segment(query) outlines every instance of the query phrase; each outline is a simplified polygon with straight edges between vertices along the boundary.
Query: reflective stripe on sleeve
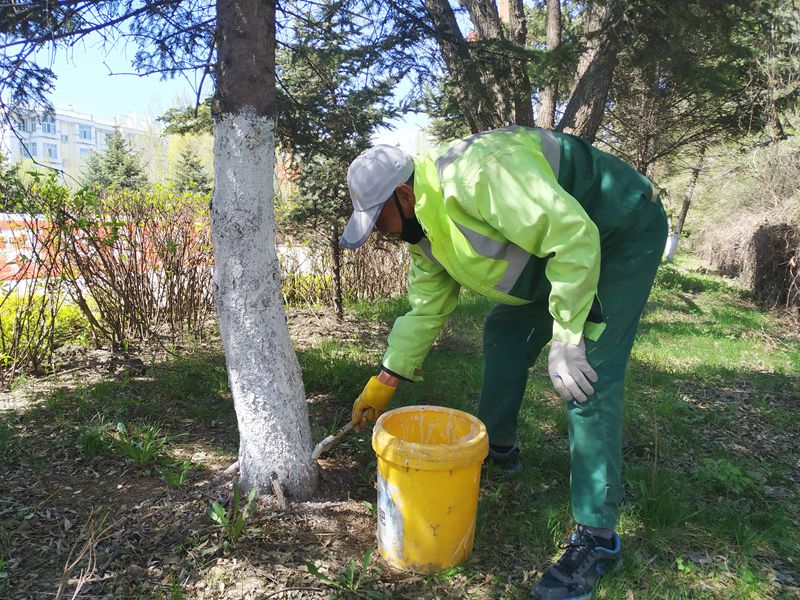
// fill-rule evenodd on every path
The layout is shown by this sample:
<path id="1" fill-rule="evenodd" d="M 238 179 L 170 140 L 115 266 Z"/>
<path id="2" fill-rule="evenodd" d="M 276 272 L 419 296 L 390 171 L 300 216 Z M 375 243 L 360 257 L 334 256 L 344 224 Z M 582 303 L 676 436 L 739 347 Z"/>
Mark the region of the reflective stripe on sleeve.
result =
<path id="1" fill-rule="evenodd" d="M 501 242 L 474 231 L 459 223 L 455 223 L 458 229 L 470 243 L 476 253 L 487 258 L 506 261 L 508 265 L 503 276 L 495 286 L 496 290 L 508 294 L 511 290 L 530 259 L 532 255 L 520 247 L 510 242 Z"/>
<path id="2" fill-rule="evenodd" d="M 555 136 L 549 130 L 538 128 L 537 129 L 541 137 L 541 144 L 543 155 L 550 166 L 556 178 L 559 176 L 561 150 L 560 145 Z"/>
<path id="3" fill-rule="evenodd" d="M 430 241 L 426 238 L 422 238 L 418 244 L 419 247 L 423 252 L 427 258 L 439 266 L 442 266 L 439 260 L 433 255 Z"/>

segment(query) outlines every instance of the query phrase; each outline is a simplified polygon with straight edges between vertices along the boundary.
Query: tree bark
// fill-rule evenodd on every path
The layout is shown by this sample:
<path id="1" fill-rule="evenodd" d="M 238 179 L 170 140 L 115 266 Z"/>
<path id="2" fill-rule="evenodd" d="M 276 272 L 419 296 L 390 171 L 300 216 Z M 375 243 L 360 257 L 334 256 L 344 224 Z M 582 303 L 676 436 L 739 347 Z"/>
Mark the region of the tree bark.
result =
<path id="1" fill-rule="evenodd" d="M 509 0 L 507 24 L 509 28 L 509 37 L 520 50 L 517 57 L 513 59 L 512 68 L 516 84 L 512 86 L 514 99 L 514 109 L 513 122 L 518 125 L 527 126 L 534 126 L 532 95 L 532 88 L 527 68 L 526 52 L 527 48 L 527 27 L 522 0 Z"/>
<path id="2" fill-rule="evenodd" d="M 294 497 L 309 497 L 316 484 L 316 467 L 310 457 L 312 445 L 306 400 L 298 362 L 292 346 L 282 302 L 276 250 L 273 199 L 274 145 L 276 100 L 275 93 L 275 0 L 217 0 L 217 36 L 218 48 L 217 87 L 214 105 L 215 134 L 214 145 L 215 187 L 212 208 L 212 236 L 215 260 L 215 300 L 240 436 L 239 454 L 240 484 L 245 491 L 254 487 L 261 493 L 270 493 L 274 478 Z"/>
<path id="3" fill-rule="evenodd" d="M 477 70 L 471 67 L 471 61 L 467 44 L 460 30 L 451 6 L 448 0 L 424 0 L 424 4 L 433 25 L 445 64 L 456 85 L 458 103 L 472 132 L 475 133 L 493 128 L 494 124 L 484 93 L 485 86 Z"/>
<path id="4" fill-rule="evenodd" d="M 702 144 L 697 161 L 692 171 L 679 215 L 673 232 L 671 233 L 667 250 L 666 261 L 672 261 L 677 251 L 681 234 L 685 223 L 686 217 L 692 201 L 697 181 L 702 168 L 707 147 Z"/>
<path id="5" fill-rule="evenodd" d="M 501 11 L 493 0 L 463 0 L 463 4 L 467 7 L 477 38 L 484 41 L 492 40 L 496 42 L 497 56 L 504 59 L 499 62 L 493 57 L 496 64 L 495 70 L 483 70 L 481 78 L 486 89 L 491 91 L 493 98 L 493 111 L 492 128 L 513 124 L 532 126 L 533 122 L 530 79 L 527 72 L 525 51 L 527 31 L 522 0 L 508 0 L 500 4 Z"/>
<path id="6" fill-rule="evenodd" d="M 609 0 L 605 2 L 594 1 L 587 7 L 587 18 L 585 27 L 586 47 L 580 58 L 571 96 L 557 129 L 568 132 L 593 142 L 602 121 L 606 101 L 611 84 L 614 71 L 618 62 L 619 41 L 614 29 L 622 14 L 623 6 L 621 0 Z"/>
<path id="7" fill-rule="evenodd" d="M 331 228 L 331 237 L 330 237 L 333 267 L 334 300 L 334 306 L 337 318 L 341 321 L 344 317 L 343 304 L 343 296 L 341 270 L 341 258 L 342 250 L 339 244 L 340 234 L 337 225 L 333 224 Z"/>
<path id="8" fill-rule="evenodd" d="M 536 122 L 537 126 L 548 129 L 552 129 L 555 123 L 555 111 L 558 92 L 558 84 L 555 80 L 546 84 L 541 94 Z M 561 9 L 560 0 L 547 0 L 546 46 L 549 53 L 555 52 L 560 47 L 562 32 Z"/>
<path id="9" fill-rule="evenodd" d="M 471 20 L 480 39 L 504 39 L 505 37 L 498 9 L 494 2 L 490 0 L 463 0 L 463 4 L 467 7 Z"/>

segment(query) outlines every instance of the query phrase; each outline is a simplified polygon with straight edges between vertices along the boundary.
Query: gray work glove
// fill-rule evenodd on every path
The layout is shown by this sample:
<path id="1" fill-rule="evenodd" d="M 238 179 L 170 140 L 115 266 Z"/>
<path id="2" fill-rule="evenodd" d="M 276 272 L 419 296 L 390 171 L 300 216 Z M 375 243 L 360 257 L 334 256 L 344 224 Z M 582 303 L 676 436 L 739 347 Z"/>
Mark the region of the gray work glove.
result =
<path id="1" fill-rule="evenodd" d="M 548 358 L 548 373 L 555 389 L 564 400 L 574 400 L 580 403 L 585 402 L 595 391 L 590 383 L 598 381 L 598 375 L 587 361 L 584 341 L 582 337 L 578 345 L 553 340 Z"/>

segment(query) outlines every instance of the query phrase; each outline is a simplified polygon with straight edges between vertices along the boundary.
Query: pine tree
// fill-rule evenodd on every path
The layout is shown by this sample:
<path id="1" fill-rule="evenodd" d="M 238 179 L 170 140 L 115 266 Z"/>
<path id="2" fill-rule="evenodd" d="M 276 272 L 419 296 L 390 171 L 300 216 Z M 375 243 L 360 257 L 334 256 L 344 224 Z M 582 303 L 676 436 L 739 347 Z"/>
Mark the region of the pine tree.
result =
<path id="1" fill-rule="evenodd" d="M 115 129 L 108 142 L 107 147 L 103 153 L 95 153 L 90 156 L 84 169 L 84 177 L 82 182 L 85 187 L 92 187 L 123 189 L 133 189 L 142 187 L 147 184 L 147 180 L 139 161 L 139 157 L 132 149 L 119 130 Z"/>
<path id="2" fill-rule="evenodd" d="M 292 199 L 292 207 L 285 216 L 287 228 L 311 241 L 322 232 L 333 257 L 334 304 L 338 317 L 343 317 L 343 296 L 341 272 L 341 249 L 338 242 L 344 224 L 352 209 L 346 185 L 346 174 L 350 162 L 370 145 L 370 138 L 376 130 L 398 113 L 391 96 L 397 80 L 382 70 L 371 43 L 366 43 L 358 26 L 347 13 L 336 10 L 335 0 L 321 0 L 318 5 L 306 9 L 302 3 L 290 0 L 287 4 L 298 16 L 291 28 L 292 46 L 278 53 L 277 66 L 284 108 L 277 132 L 282 148 L 295 164 L 298 171 L 297 192 Z"/>
<path id="3" fill-rule="evenodd" d="M 171 180 L 174 185 L 176 190 L 180 193 L 195 192 L 205 194 L 211 192 L 213 188 L 211 179 L 196 153 L 187 145 L 181 152 Z"/>

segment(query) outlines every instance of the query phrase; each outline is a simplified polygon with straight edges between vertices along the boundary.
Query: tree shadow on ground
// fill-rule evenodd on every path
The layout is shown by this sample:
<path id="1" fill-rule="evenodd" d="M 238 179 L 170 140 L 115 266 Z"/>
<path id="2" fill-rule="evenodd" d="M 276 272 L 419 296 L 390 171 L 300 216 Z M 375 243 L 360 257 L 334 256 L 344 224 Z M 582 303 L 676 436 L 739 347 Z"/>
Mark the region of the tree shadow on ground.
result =
<path id="1" fill-rule="evenodd" d="M 269 562 L 288 551 L 291 559 L 285 575 L 290 579 L 306 578 L 305 585 L 320 587 L 304 566 L 308 562 L 339 566 L 353 556 L 352 547 L 371 547 L 375 538 L 370 509 L 363 500 L 374 502 L 374 465 L 370 468 L 369 430 L 344 440 L 320 461 L 320 486 L 313 499 L 284 511 L 268 502 L 248 522 L 249 535 L 234 548 L 223 550 L 220 528 L 205 514 L 212 502 L 230 504 L 230 482 L 219 479 L 223 469 L 236 460 L 238 437 L 222 352 L 212 349 L 102 377 L 86 385 L 56 386 L 28 409 L 0 414 L 0 535 L 0 553 L 8 576 L 7 590 L 14 598 L 54 592 L 63 581 L 71 593 L 80 585 L 83 593 L 112 593 L 116 596 L 166 597 L 174 584 L 180 589 L 202 582 L 209 565 L 231 556 L 256 562 L 260 591 L 285 584 L 283 578 L 264 586 L 264 572 L 273 573 L 277 564 Z M 316 390 L 308 400 L 316 441 L 349 414 L 350 399 L 343 403 L 334 395 Z M 159 460 L 138 467 L 116 442 L 120 422 L 126 432 L 157 431 Z M 339 363 L 344 371 L 366 373 L 368 367 L 354 360 Z M 88 551 L 65 576 L 64 566 L 86 547 Z M 80 571 L 91 568 L 90 581 L 80 582 Z M 304 358 L 313 363 L 314 350 L 307 350 Z M 130 440 L 135 444 L 146 444 L 143 437 Z"/>
<path id="2" fill-rule="evenodd" d="M 680 270 L 671 264 L 662 263 L 657 272 L 654 286 L 665 290 L 680 291 L 694 294 L 704 292 L 714 292 L 731 291 L 734 289 L 731 283 L 719 277 L 709 277 L 699 273 L 691 273 Z"/>
<path id="3" fill-rule="evenodd" d="M 645 310 L 645 314 L 651 313 L 657 310 L 661 310 L 673 313 L 702 316 L 706 312 L 693 300 L 689 294 L 676 292 L 668 299 L 660 299 L 649 302 Z M 674 301 L 679 300 L 680 302 Z"/>

